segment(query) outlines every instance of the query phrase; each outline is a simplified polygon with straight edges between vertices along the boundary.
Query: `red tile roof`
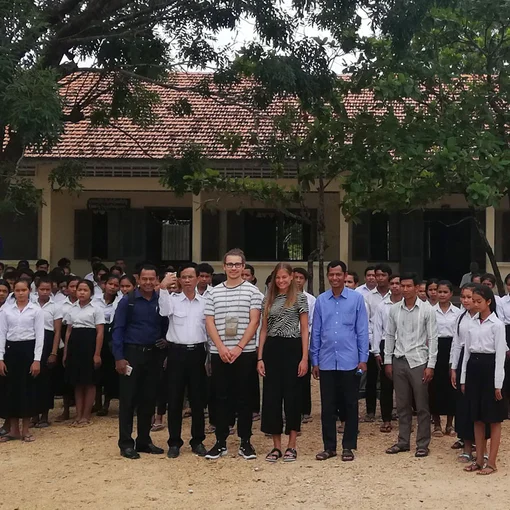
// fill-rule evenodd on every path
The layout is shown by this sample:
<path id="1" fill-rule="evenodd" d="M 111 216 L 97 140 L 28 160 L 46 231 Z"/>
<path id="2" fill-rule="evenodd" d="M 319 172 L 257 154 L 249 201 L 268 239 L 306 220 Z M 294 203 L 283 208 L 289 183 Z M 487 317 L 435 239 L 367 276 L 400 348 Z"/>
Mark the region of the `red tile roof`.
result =
<path id="1" fill-rule="evenodd" d="M 193 142 L 199 144 L 209 159 L 252 159 L 252 151 L 248 141 L 250 133 L 257 133 L 261 139 L 273 132 L 272 117 L 282 111 L 287 100 L 277 100 L 266 110 L 260 111 L 236 104 L 235 98 L 225 101 L 216 97 L 205 97 L 199 93 L 189 90 L 198 86 L 203 79 L 213 75 L 197 73 L 174 73 L 169 79 L 170 89 L 151 84 L 147 87 L 159 94 L 161 101 L 155 108 L 157 118 L 156 122 L 148 127 L 143 128 L 124 118 L 114 122 L 114 126 L 102 127 L 93 127 L 88 119 L 76 123 L 66 122 L 64 133 L 60 141 L 49 154 L 40 155 L 33 152 L 26 155 L 32 157 L 106 159 L 144 159 L 151 158 L 160 159 L 178 151 L 186 143 Z M 76 98 L 83 97 L 97 78 L 89 73 L 78 73 L 62 84 L 62 94 L 66 102 L 66 108 L 70 111 Z M 364 107 L 376 108 L 373 94 L 365 90 L 362 94 L 349 96 L 346 100 L 346 108 L 350 114 Z M 226 132 L 240 133 L 246 136 L 239 150 L 232 155 L 218 138 L 218 134 Z M 187 99 L 191 105 L 193 114 L 185 116 L 175 113 L 173 106 L 178 100 Z M 246 85 L 237 86 L 236 92 L 241 92 Z M 106 94 L 106 84 L 102 90 Z"/>

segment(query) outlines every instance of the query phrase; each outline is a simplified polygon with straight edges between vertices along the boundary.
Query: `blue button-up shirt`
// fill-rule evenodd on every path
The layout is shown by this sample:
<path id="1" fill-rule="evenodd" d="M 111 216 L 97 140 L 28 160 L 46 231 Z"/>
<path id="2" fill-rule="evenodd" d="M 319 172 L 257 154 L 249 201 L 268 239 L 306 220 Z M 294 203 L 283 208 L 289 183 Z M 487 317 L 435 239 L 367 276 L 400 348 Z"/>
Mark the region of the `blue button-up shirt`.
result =
<path id="1" fill-rule="evenodd" d="M 160 339 L 165 337 L 166 333 L 164 319 L 160 316 L 158 302 L 159 296 L 157 292 L 153 292 L 150 300 L 145 299 L 137 289 L 135 291 L 135 300 L 131 312 L 131 317 L 128 324 L 128 295 L 124 296 L 119 302 L 114 317 L 114 324 L 112 336 L 112 350 L 116 361 L 124 358 L 124 344 L 153 345 Z"/>
<path id="2" fill-rule="evenodd" d="M 346 371 L 355 369 L 360 362 L 367 362 L 369 353 L 368 318 L 363 296 L 359 293 L 345 287 L 338 298 L 330 290 L 320 295 L 316 301 L 313 319 L 310 352 L 312 366 L 319 366 L 320 370 L 339 370 Z"/>

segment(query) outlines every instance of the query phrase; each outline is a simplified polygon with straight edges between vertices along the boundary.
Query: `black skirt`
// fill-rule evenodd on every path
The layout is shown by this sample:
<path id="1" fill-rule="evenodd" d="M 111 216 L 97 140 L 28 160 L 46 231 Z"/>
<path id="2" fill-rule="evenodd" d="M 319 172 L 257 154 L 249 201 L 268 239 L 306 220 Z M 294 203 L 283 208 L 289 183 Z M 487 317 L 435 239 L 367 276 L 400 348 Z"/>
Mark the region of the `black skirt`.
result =
<path id="1" fill-rule="evenodd" d="M 102 362 L 100 372 L 100 383 L 104 388 L 105 396 L 110 399 L 118 398 L 119 392 L 119 376 L 115 369 L 115 359 L 112 352 L 112 331 L 111 324 L 105 324 L 103 345 L 101 351 L 101 358 Z"/>
<path id="2" fill-rule="evenodd" d="M 494 375 L 495 371 L 495 354 L 486 354 L 472 353 L 467 363 L 465 393 L 469 408 L 469 417 L 472 422 L 479 421 L 486 423 L 499 423 L 507 419 L 508 415 L 506 397 L 499 401 L 495 399 Z"/>
<path id="3" fill-rule="evenodd" d="M 95 328 L 73 328 L 69 339 L 67 352 L 66 365 L 66 378 L 68 383 L 74 386 L 79 385 L 95 385 L 99 384 L 100 378 L 100 370 L 95 368 L 93 359 L 96 347 L 96 337 L 97 333 Z"/>
<path id="4" fill-rule="evenodd" d="M 41 371 L 38 377 L 38 383 L 37 387 L 38 395 L 38 413 L 46 412 L 54 407 L 54 397 L 51 377 L 52 373 L 48 366 L 48 359 L 52 351 L 54 336 L 54 332 L 49 330 L 45 330 L 44 343 L 41 359 Z"/>
<path id="5" fill-rule="evenodd" d="M 451 383 L 449 361 L 452 341 L 452 337 L 440 337 L 438 341 L 438 354 L 433 378 L 429 386 L 429 397 L 430 413 L 433 415 L 439 415 L 454 416 L 456 412 L 457 402 L 457 394 Z"/>
<path id="6" fill-rule="evenodd" d="M 34 360 L 35 339 L 27 341 L 7 341 L 5 350 L 4 361 L 7 368 L 7 375 L 4 377 L 0 377 L 1 381 L 0 396 L 0 416 L 4 418 L 29 418 L 37 414 L 38 410 L 38 394 L 37 390 L 38 384 L 38 377 L 35 378 L 30 375 L 30 368 Z"/>

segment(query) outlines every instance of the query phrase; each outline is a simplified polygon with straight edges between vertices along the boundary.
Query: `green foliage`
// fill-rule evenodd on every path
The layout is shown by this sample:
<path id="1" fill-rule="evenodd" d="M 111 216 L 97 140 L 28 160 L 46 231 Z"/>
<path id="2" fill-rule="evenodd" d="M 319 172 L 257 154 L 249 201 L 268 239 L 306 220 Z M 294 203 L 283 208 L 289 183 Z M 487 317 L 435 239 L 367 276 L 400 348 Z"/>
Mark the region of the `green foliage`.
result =
<path id="1" fill-rule="evenodd" d="M 79 194 L 83 188 L 81 181 L 85 167 L 85 165 L 82 161 L 72 160 L 62 160 L 59 164 L 52 169 L 49 175 L 49 181 L 52 190 L 62 192 L 66 191 Z"/>

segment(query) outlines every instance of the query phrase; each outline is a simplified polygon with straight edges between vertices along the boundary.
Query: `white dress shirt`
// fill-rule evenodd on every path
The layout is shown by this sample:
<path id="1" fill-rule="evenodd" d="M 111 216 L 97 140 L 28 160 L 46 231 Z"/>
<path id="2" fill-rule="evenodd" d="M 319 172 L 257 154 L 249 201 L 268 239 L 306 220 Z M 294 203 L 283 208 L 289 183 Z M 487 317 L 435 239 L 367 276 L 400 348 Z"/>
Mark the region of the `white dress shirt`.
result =
<path id="1" fill-rule="evenodd" d="M 471 315 L 468 311 L 463 311 L 457 318 L 455 325 L 449 363 L 451 364 L 451 368 L 455 371 L 458 367 L 458 363 L 460 358 L 460 354 L 465 345 L 469 330 L 471 321 L 478 315 L 476 314 Z"/>
<path id="2" fill-rule="evenodd" d="M 496 301 L 498 317 L 505 325 L 510 325 L 510 296 L 508 294 L 502 297 L 496 295 Z"/>
<path id="3" fill-rule="evenodd" d="M 52 298 L 53 300 L 56 304 L 60 304 L 64 302 L 66 299 L 67 298 L 62 292 L 58 291 Z"/>
<path id="4" fill-rule="evenodd" d="M 495 354 L 495 368 L 494 381 L 495 389 L 502 389 L 505 373 L 504 367 L 506 355 L 507 347 L 505 335 L 505 328 L 503 322 L 492 312 L 482 323 L 480 320 L 478 314 L 476 314 L 474 320 L 469 323 L 470 325 L 465 345 L 464 356 L 462 365 L 461 384 L 465 384 L 466 378 L 466 370 L 470 355 L 475 353 L 486 354 Z"/>
<path id="5" fill-rule="evenodd" d="M 311 294 L 303 290 L 303 292 L 307 299 L 308 305 L 308 316 L 309 328 L 309 332 L 311 332 L 313 317 L 316 300 L 316 298 Z"/>
<path id="6" fill-rule="evenodd" d="M 199 291 L 198 290 L 198 286 L 196 289 L 196 293 L 198 294 L 206 300 L 210 295 L 213 288 L 211 285 L 207 285 L 207 287 L 203 293 L 201 295 Z"/>
<path id="7" fill-rule="evenodd" d="M 366 284 L 362 284 L 364 285 L 358 286 L 355 290 L 355 291 L 360 293 L 363 295 L 370 293 L 373 289 L 372 290 L 368 288 Z"/>
<path id="8" fill-rule="evenodd" d="M 405 357 L 411 369 L 426 363 L 428 368 L 434 369 L 436 364 L 438 347 L 438 339 L 436 317 L 436 313 L 429 303 L 423 301 L 417 297 L 414 305 L 410 310 L 406 306 L 404 300 L 392 306 L 389 313 L 385 341 L 385 364 L 392 364 L 394 356 L 398 358 Z"/>
<path id="9" fill-rule="evenodd" d="M 458 308 L 451 303 L 449 307 L 446 312 L 443 312 L 441 308 L 439 303 L 433 306 L 436 313 L 436 318 L 438 333 L 438 338 L 445 337 L 451 337 L 453 338 L 458 316 L 462 313 L 459 308 Z"/>
<path id="10" fill-rule="evenodd" d="M 94 276 L 93 272 L 91 272 L 87 274 L 84 277 L 84 279 L 88 280 L 92 282 L 94 282 Z"/>
<path id="11" fill-rule="evenodd" d="M 43 310 L 44 318 L 44 329 L 50 331 L 54 331 L 54 321 L 62 319 L 62 311 L 61 307 L 56 304 L 51 297 L 48 302 L 41 306 L 38 300 L 34 304 Z"/>
<path id="12" fill-rule="evenodd" d="M 44 343 L 44 316 L 43 311 L 32 302 L 28 302 L 28 304 L 20 311 L 16 303 L 12 304 L 4 304 L 0 310 L 0 360 L 4 360 L 6 341 L 26 341 L 35 339 L 34 360 L 40 362 Z"/>
<path id="13" fill-rule="evenodd" d="M 117 296 L 115 298 L 112 302 L 107 304 L 104 298 L 104 294 L 99 297 L 94 297 L 92 301 L 93 305 L 101 308 L 103 312 L 106 325 L 107 324 L 112 324 L 114 316 L 118 301 L 122 299 Z"/>
<path id="14" fill-rule="evenodd" d="M 96 328 L 96 325 L 105 324 L 105 320 L 103 311 L 100 306 L 95 305 L 91 302 L 84 306 L 80 306 L 79 301 L 76 301 L 70 309 L 65 318 L 65 323 L 75 328 Z"/>
<path id="15" fill-rule="evenodd" d="M 159 298 L 159 311 L 161 316 L 169 318 L 169 325 L 166 337 L 167 341 L 177 344 L 187 345 L 194 344 L 198 344 L 207 342 L 204 311 L 205 311 L 206 300 L 197 292 L 192 300 L 188 299 L 184 293 L 176 294 L 170 294 L 167 289 L 160 289 Z"/>
<path id="16" fill-rule="evenodd" d="M 391 294 L 385 297 L 382 302 L 377 305 L 372 321 L 372 348 L 371 352 L 375 355 L 380 355 L 380 347 L 381 341 L 385 339 L 388 318 L 391 307 L 394 303 L 391 299 Z"/>
<path id="17" fill-rule="evenodd" d="M 94 292 L 93 299 L 99 298 L 103 296 L 103 290 L 99 285 L 99 284 L 94 281 L 93 282 Z"/>

